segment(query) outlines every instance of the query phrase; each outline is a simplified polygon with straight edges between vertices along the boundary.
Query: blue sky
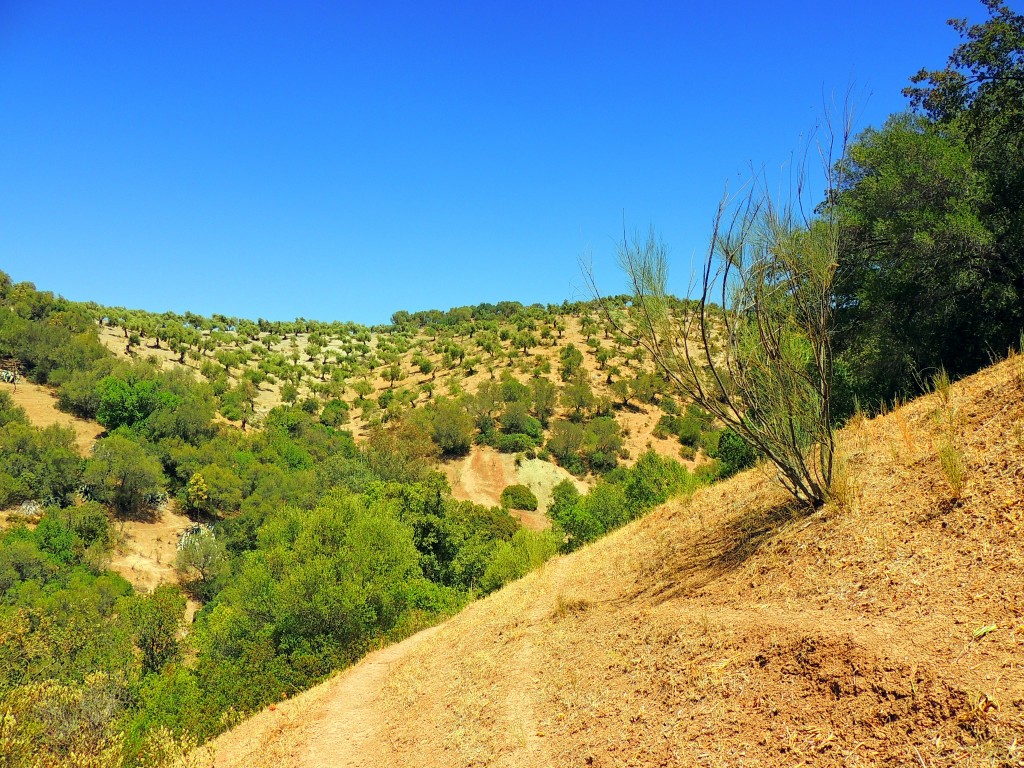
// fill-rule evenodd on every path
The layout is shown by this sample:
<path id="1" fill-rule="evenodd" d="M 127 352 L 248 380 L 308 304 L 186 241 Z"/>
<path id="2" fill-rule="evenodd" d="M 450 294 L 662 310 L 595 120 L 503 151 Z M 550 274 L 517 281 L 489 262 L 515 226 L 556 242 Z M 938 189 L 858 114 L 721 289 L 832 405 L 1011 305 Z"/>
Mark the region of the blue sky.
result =
<path id="1" fill-rule="evenodd" d="M 577 259 L 591 253 L 603 289 L 614 294 L 625 287 L 615 264 L 615 240 L 622 231 L 655 227 L 671 248 L 675 290 L 684 292 L 692 258 L 704 255 L 712 215 L 726 183 L 742 182 L 752 163 L 776 173 L 821 115 L 823 98 L 854 89 L 861 129 L 906 106 L 900 90 L 919 67 L 941 67 L 958 38 L 944 23 L 949 16 L 984 17 L 975 0 L 896 0 L 843 4 L 804 2 L 395 3 L 151 1 L 68 2 L 0 0 L 0 270 L 71 298 L 149 309 L 266 317 L 385 322 L 393 312 L 512 299 L 530 303 L 587 297 Z"/>

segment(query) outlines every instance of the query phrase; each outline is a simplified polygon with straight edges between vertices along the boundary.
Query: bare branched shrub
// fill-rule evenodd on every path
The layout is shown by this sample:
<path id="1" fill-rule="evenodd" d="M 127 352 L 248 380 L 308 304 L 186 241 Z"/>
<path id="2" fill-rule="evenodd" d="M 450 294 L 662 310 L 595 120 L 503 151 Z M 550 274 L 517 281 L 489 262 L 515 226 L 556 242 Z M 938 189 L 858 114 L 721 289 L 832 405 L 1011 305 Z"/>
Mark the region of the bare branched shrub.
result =
<path id="1" fill-rule="evenodd" d="M 780 203 L 773 200 L 763 176 L 759 174 L 739 198 L 724 197 L 714 220 L 710 246 L 700 274 L 691 281 L 691 300 L 676 300 L 667 291 L 668 262 L 665 247 L 655 236 L 624 238 L 619 250 L 620 261 L 631 284 L 636 323 L 629 335 L 647 350 L 678 393 L 707 410 L 751 444 L 777 468 L 779 482 L 800 501 L 817 507 L 827 500 L 833 475 L 835 450 L 831 410 L 833 369 L 831 342 L 835 275 L 838 264 L 839 222 L 834 206 L 835 190 L 842 182 L 833 171 L 850 138 L 848 120 L 838 132 L 829 127 L 827 144 L 819 147 L 829 186 L 813 217 L 804 206 L 804 173 L 801 167 L 790 199 Z M 598 294 L 592 273 L 588 274 L 592 291 Z"/>

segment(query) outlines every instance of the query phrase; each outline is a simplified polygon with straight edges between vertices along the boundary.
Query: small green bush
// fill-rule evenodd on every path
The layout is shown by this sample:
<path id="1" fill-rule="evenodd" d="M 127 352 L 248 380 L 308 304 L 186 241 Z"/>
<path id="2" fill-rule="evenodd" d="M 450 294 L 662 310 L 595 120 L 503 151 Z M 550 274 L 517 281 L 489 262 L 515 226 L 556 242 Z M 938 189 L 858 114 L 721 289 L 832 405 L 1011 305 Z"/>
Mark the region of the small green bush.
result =
<path id="1" fill-rule="evenodd" d="M 347 422 L 349 418 L 349 405 L 345 401 L 338 399 L 330 399 L 324 406 L 320 414 L 320 420 L 322 424 L 331 427 L 337 427 Z"/>
<path id="2" fill-rule="evenodd" d="M 508 509 L 535 511 L 538 506 L 538 500 L 535 494 L 525 485 L 518 484 L 507 486 L 502 492 L 500 498 L 502 506 Z"/>
<path id="3" fill-rule="evenodd" d="M 682 444 L 691 448 L 696 448 L 700 441 L 702 432 L 702 422 L 689 414 L 675 420 L 675 433 Z"/>
<path id="4" fill-rule="evenodd" d="M 503 453 L 517 453 L 524 452 L 536 446 L 536 441 L 528 435 L 519 433 L 514 434 L 498 436 L 496 440 L 496 446 L 499 451 Z"/>
<path id="5" fill-rule="evenodd" d="M 722 464 L 721 477 L 728 477 L 743 469 L 753 465 L 757 457 L 755 450 L 739 435 L 731 430 L 725 430 L 719 438 L 716 457 Z"/>

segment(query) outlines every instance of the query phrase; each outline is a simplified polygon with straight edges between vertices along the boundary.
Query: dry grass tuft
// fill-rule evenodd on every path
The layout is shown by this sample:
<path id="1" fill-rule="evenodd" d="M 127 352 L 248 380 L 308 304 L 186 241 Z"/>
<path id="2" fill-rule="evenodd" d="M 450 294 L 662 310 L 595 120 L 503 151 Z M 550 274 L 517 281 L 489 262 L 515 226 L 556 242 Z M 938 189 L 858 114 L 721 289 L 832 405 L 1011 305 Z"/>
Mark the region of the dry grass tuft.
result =
<path id="1" fill-rule="evenodd" d="M 551 615 L 552 619 L 563 619 L 571 615 L 582 613 L 589 609 L 591 605 L 591 601 L 585 598 L 574 596 L 568 596 L 561 591 L 556 597 L 555 608 Z"/>
<path id="2" fill-rule="evenodd" d="M 967 480 L 967 467 L 963 451 L 951 441 L 944 439 L 938 450 L 938 455 L 943 474 L 948 484 L 953 500 L 959 500 Z"/>

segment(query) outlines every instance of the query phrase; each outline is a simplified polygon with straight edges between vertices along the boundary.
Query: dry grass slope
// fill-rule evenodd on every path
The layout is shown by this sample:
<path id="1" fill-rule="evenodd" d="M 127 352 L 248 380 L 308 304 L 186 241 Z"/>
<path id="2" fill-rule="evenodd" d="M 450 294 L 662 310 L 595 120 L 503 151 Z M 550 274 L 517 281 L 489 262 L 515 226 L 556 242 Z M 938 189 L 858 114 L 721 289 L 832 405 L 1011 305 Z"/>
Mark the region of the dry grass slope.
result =
<path id="1" fill-rule="evenodd" d="M 354 752 L 325 737 L 296 746 L 301 733 L 269 728 L 267 712 L 228 735 L 223 745 L 262 742 L 251 765 L 319 764 L 323 765 L 488 766 L 1021 766 L 1024 759 L 1024 400 L 1011 360 L 884 416 L 855 422 L 843 432 L 844 482 L 841 496 L 814 515 L 797 508 L 757 469 L 662 509 L 570 557 L 564 557 L 470 608 L 390 660 L 382 691 L 360 726 L 375 735 Z M 959 452 L 965 476 L 954 483 L 939 456 L 947 444 Z M 343 700 L 351 671 L 318 689 L 317 699 Z M 288 717 L 304 723 L 326 709 L 297 707 Z M 222 749 L 220 764 L 231 765 L 231 749 Z M 335 708 L 332 717 L 344 722 L 347 710 Z"/>

